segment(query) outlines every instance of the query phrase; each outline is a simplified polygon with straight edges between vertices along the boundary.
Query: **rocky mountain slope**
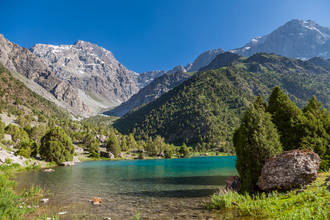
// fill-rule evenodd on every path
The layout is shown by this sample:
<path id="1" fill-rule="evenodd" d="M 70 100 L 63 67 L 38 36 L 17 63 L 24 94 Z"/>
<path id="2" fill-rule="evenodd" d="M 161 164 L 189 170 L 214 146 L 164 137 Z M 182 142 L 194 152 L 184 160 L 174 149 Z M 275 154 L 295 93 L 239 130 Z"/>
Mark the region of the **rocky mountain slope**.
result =
<path id="1" fill-rule="evenodd" d="M 4 36 L 0 33 L 0 63 L 5 67 L 11 71 L 16 72 L 21 74 L 39 85 L 45 89 L 36 91 L 36 92 L 40 91 L 39 95 L 46 96 L 53 96 L 71 112 L 78 115 L 89 115 L 89 108 L 85 104 L 80 98 L 77 90 L 73 88 L 70 84 L 58 78 L 45 63 L 33 54 L 28 50 L 17 45 L 11 42 L 4 38 Z M 50 95 L 42 94 L 45 92 L 52 94 Z"/>
<path id="2" fill-rule="evenodd" d="M 65 112 L 62 108 L 60 108 L 54 103 L 44 98 L 28 88 L 21 82 L 14 77 L 12 73 L 0 64 L 0 113 L 5 112 L 11 115 L 25 115 L 30 118 L 34 116 L 39 120 L 42 121 L 41 118 L 49 118 L 53 119 L 57 118 L 60 119 L 64 119 L 69 118 L 69 113 Z"/>
<path id="3" fill-rule="evenodd" d="M 225 52 L 221 49 L 216 49 L 212 50 L 209 50 L 199 55 L 193 62 L 185 67 L 181 65 L 175 67 L 167 72 L 163 71 L 152 71 L 144 73 L 139 75 L 139 82 L 144 88 L 140 90 L 137 94 L 133 95 L 130 99 L 110 111 L 105 112 L 106 115 L 122 116 L 128 112 L 138 107 L 148 103 L 158 98 L 163 94 L 180 84 L 191 76 L 196 71 L 206 66 L 218 55 Z"/>
<path id="4" fill-rule="evenodd" d="M 158 98 L 163 94 L 180 84 L 191 76 L 191 74 L 186 72 L 183 67 L 180 68 L 178 67 L 162 75 L 155 79 L 149 84 L 140 90 L 137 94 L 133 95 L 130 99 L 112 110 L 104 113 L 104 114 L 116 116 L 122 116 L 128 112 L 138 107 L 148 103 Z"/>
<path id="5" fill-rule="evenodd" d="M 258 52 L 262 52 L 273 53 L 284 56 L 294 58 L 307 59 L 318 56 L 326 58 L 330 58 L 330 27 L 323 27 L 314 22 L 310 20 L 305 21 L 303 20 L 291 20 L 271 33 L 262 37 L 258 37 L 253 39 L 243 47 L 235 50 L 230 51 L 245 56 L 250 56 Z"/>
<path id="6" fill-rule="evenodd" d="M 224 50 L 220 49 L 213 49 L 204 52 L 197 57 L 193 62 L 193 63 L 187 65 L 185 68 L 187 72 L 193 72 L 197 71 L 203 67 L 207 66 L 216 56 L 222 53 L 224 53 Z"/>
<path id="7" fill-rule="evenodd" d="M 78 89 L 80 98 L 91 108 L 93 112 L 97 112 L 103 108 L 112 107 L 116 106 L 125 101 L 139 90 L 138 78 L 138 74 L 129 70 L 121 64 L 118 61 L 110 51 L 91 43 L 83 41 L 78 41 L 72 45 L 58 45 L 60 46 L 42 44 L 38 44 L 30 49 L 32 53 L 41 59 L 47 64 L 57 77 L 70 83 L 73 87 Z M 140 86 L 144 86 L 142 82 Z"/>
<path id="8" fill-rule="evenodd" d="M 219 146 L 226 150 L 230 147 L 232 133 L 239 122 L 241 115 L 254 99 L 255 95 L 262 95 L 267 98 L 272 88 L 279 85 L 288 93 L 291 99 L 301 107 L 314 95 L 323 103 L 326 108 L 330 109 L 330 75 L 329 66 L 321 66 L 312 60 L 308 61 L 287 58 L 271 54 L 256 54 L 250 57 L 241 57 L 226 53 L 218 56 L 205 71 L 201 71 L 157 99 L 138 109 L 125 115 L 115 122 L 115 126 L 123 133 L 135 131 L 136 135 L 142 137 L 146 135 L 152 136 L 161 135 L 170 143 L 181 144 L 185 142 L 190 145 L 200 146 L 204 143 L 209 146 Z M 228 66 L 223 66 L 224 62 Z"/>

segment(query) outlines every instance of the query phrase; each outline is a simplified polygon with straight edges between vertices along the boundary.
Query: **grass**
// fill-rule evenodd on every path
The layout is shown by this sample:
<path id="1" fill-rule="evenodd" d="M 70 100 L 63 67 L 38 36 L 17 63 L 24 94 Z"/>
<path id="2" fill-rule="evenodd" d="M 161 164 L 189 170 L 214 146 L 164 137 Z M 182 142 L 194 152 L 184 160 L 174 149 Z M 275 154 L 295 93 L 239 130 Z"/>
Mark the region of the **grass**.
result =
<path id="1" fill-rule="evenodd" d="M 321 220 L 324 219 L 330 219 L 330 194 L 324 181 L 326 177 L 330 176 L 330 172 L 325 172 L 320 174 L 317 180 L 303 189 L 297 189 L 287 192 L 277 192 L 275 191 L 268 194 L 262 193 L 252 195 L 246 194 L 238 194 L 240 193 L 230 191 L 226 193 L 220 193 L 212 195 L 211 202 L 206 206 L 211 209 L 218 209 L 223 211 L 235 213 L 236 217 L 245 217 L 249 216 L 253 217 L 271 219 L 290 219 L 294 220 L 315 219 Z"/>
<path id="2" fill-rule="evenodd" d="M 15 220 L 24 219 L 24 215 L 30 214 L 34 212 L 38 206 L 38 202 L 43 195 L 43 191 L 38 187 L 33 187 L 18 194 L 15 190 L 15 181 L 11 180 L 13 173 L 17 171 L 21 171 L 23 169 L 18 165 L 13 165 L 7 164 L 0 166 L 0 219 L 3 220 L 11 220 L 11 219 Z"/>

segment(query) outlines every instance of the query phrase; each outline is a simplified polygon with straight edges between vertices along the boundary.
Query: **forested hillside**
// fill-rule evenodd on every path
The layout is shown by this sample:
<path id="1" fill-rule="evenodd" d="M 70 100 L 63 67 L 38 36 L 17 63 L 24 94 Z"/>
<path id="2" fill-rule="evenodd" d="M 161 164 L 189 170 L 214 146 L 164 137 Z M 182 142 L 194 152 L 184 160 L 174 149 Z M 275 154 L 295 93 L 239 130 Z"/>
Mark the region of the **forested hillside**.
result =
<path id="1" fill-rule="evenodd" d="M 330 79 L 329 62 L 320 58 L 304 61 L 282 57 L 272 54 L 259 53 L 248 58 L 228 56 L 220 55 L 203 71 L 199 72 L 183 83 L 154 101 L 124 116 L 115 123 L 116 128 L 125 133 L 134 132 L 137 137 L 162 135 L 167 142 L 177 144 L 187 143 L 189 145 L 197 147 L 219 147 L 226 151 L 232 151 L 231 140 L 233 132 L 238 125 L 242 113 L 251 103 L 256 95 L 261 95 L 267 99 L 272 88 L 278 85 L 282 87 L 292 100 L 301 108 L 313 95 L 324 104 L 325 108 L 330 109 Z M 224 62 L 227 66 L 223 67 Z M 219 69 L 212 69 L 214 67 Z"/>

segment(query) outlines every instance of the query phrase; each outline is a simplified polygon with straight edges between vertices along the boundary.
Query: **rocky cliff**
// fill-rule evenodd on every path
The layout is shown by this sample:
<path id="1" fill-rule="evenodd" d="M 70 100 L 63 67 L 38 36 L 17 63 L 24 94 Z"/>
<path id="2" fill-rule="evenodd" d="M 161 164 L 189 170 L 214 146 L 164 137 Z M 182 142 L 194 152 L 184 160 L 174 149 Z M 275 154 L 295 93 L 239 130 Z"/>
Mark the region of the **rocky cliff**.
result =
<path id="1" fill-rule="evenodd" d="M 36 56 L 28 50 L 17 45 L 11 42 L 4 38 L 5 37 L 0 33 L 0 63 L 11 71 L 19 73 L 23 75 L 27 78 L 35 82 L 44 88 L 46 90 L 38 90 L 43 92 L 47 91 L 59 101 L 71 112 L 78 115 L 82 115 L 87 116 L 90 112 L 87 106 L 80 98 L 77 90 L 73 88 L 70 84 L 58 78 L 46 64 Z M 48 97 L 48 94 L 39 94 L 45 97 Z"/>
<path id="2" fill-rule="evenodd" d="M 60 46 L 42 44 L 38 44 L 31 48 L 30 51 L 45 62 L 59 79 L 67 81 L 75 88 L 79 90 L 79 96 L 89 107 L 94 113 L 98 112 L 100 109 L 117 106 L 128 99 L 139 90 L 138 80 L 139 74 L 129 70 L 119 62 L 110 51 L 91 43 L 83 41 L 78 41 L 72 45 L 58 45 Z"/>

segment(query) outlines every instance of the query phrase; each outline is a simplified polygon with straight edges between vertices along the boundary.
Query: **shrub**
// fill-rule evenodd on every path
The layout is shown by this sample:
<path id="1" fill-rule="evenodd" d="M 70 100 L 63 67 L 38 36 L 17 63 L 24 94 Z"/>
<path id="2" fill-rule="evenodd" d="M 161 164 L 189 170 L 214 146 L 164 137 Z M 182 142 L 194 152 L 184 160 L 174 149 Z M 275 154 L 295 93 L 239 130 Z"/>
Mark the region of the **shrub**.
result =
<path id="1" fill-rule="evenodd" d="M 265 112 L 264 102 L 261 97 L 258 97 L 253 105 L 245 112 L 239 128 L 234 133 L 233 141 L 237 157 L 236 167 L 241 179 L 241 190 L 251 192 L 256 190 L 256 183 L 261 172 L 262 167 L 267 159 L 274 156 L 282 151 L 280 140 L 277 130 L 271 120 L 271 115 Z"/>
<path id="2" fill-rule="evenodd" d="M 52 162 L 60 163 L 66 161 L 70 161 L 73 159 L 74 149 L 72 142 L 70 138 L 61 127 L 53 127 L 42 137 L 41 142 L 40 149 L 40 154 L 41 158 L 47 161 Z"/>
<path id="3" fill-rule="evenodd" d="M 186 144 L 184 144 L 180 147 L 179 152 L 179 153 L 182 158 L 186 158 L 189 157 L 190 152 L 189 149 Z"/>
<path id="4" fill-rule="evenodd" d="M 5 123 L 3 123 L 0 119 L 0 139 L 1 141 L 4 137 L 4 135 Z"/>
<path id="5" fill-rule="evenodd" d="M 24 129 L 12 124 L 9 124 L 5 129 L 5 133 L 10 134 L 12 136 L 12 140 L 17 143 L 20 142 L 28 142 L 30 141 L 29 137 L 27 133 Z"/>

